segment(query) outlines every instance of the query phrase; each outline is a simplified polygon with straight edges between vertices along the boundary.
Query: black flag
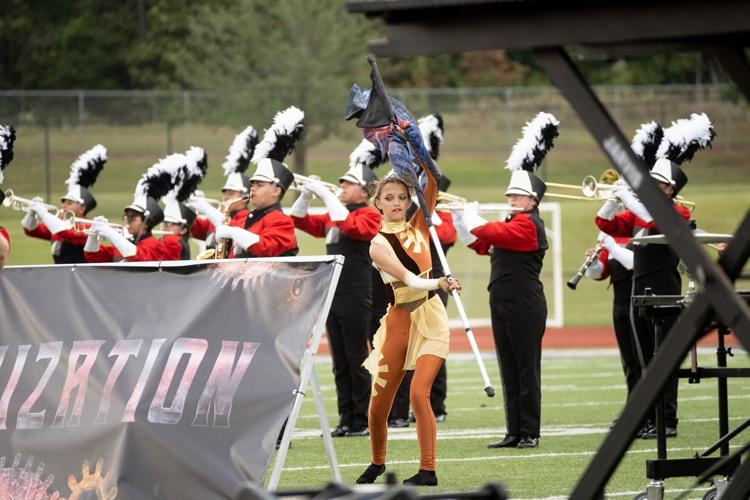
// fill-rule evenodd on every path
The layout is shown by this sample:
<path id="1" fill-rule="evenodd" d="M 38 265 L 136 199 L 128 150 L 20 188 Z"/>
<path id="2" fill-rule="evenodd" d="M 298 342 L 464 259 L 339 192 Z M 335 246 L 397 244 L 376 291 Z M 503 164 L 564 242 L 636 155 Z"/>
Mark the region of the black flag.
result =
<path id="1" fill-rule="evenodd" d="M 381 77 L 374 59 L 368 58 L 368 61 L 371 65 L 371 71 L 370 78 L 372 83 L 372 87 L 367 106 L 355 125 L 360 128 L 377 128 L 386 126 L 392 123 L 396 123 L 396 119 L 393 111 Z"/>

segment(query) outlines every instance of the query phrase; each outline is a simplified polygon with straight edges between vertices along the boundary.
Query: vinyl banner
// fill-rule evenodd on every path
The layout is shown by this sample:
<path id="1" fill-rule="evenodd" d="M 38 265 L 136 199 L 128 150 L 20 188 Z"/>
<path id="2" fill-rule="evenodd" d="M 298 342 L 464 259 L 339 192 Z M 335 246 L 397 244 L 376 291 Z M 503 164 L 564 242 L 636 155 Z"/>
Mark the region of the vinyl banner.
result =
<path id="1" fill-rule="evenodd" d="M 0 499 L 34 498 L 161 499 L 195 499 L 232 498 L 240 483 L 249 480 L 261 484 L 281 428 L 290 411 L 300 379 L 299 366 L 313 325 L 321 325 L 338 260 L 314 257 L 239 261 L 12 267 L 0 274 Z"/>

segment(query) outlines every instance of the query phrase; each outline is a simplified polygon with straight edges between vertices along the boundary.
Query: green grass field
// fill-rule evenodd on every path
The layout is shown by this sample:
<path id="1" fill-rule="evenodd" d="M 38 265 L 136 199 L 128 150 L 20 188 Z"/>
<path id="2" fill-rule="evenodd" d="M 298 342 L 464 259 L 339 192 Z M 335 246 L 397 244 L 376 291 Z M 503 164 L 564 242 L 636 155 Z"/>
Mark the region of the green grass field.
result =
<path id="1" fill-rule="evenodd" d="M 493 356 L 484 359 L 499 395 L 491 400 L 484 395 L 475 363 L 459 355 L 448 360 L 448 419 L 438 425 L 437 447 L 439 487 L 422 488 L 422 492 L 475 490 L 490 481 L 501 482 L 514 498 L 561 498 L 569 495 L 606 435 L 610 423 L 621 412 L 626 392 L 619 359 L 614 351 L 550 351 L 544 354 L 542 365 L 542 428 L 539 448 L 527 450 L 508 449 L 490 450 L 485 446 L 505 434 L 498 370 Z M 669 458 L 687 458 L 701 452 L 718 439 L 716 380 L 704 380 L 699 384 L 689 384 L 684 379 L 680 384 L 678 437 L 668 440 Z M 309 396 L 304 402 L 278 489 L 321 488 L 331 478 L 320 433 L 314 401 Z M 656 458 L 656 441 L 635 440 L 607 487 L 608 498 L 629 498 L 646 488 L 645 460 Z M 412 475 L 418 468 L 418 446 L 413 423 L 410 428 L 391 430 L 387 462 L 388 470 L 396 472 L 400 481 Z M 344 437 L 333 439 L 344 483 L 352 484 L 369 462 L 369 439 Z M 750 414 L 750 386 L 741 379 L 729 379 L 729 429 L 741 424 Z M 335 392 L 330 364 L 320 363 L 317 368 L 329 422 L 333 427 L 337 422 Z M 673 498 L 693 481 L 688 478 L 666 480 L 667 498 Z M 748 355 L 740 350 L 729 362 L 730 367 L 750 366 Z M 709 350 L 701 350 L 699 357 L 701 366 L 715 366 L 716 356 Z M 736 437 L 735 443 L 744 444 L 750 436 L 750 430 Z M 687 498 L 701 498 L 707 486 L 690 494 Z"/>

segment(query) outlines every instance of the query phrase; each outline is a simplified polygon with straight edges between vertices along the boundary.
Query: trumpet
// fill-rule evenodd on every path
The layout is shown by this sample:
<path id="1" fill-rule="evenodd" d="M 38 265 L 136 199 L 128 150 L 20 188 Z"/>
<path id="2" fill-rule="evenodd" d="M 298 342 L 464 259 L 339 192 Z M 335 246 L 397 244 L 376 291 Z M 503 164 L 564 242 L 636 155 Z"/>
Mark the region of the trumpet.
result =
<path id="1" fill-rule="evenodd" d="M 464 205 L 469 202 L 466 198 L 456 195 L 448 193 L 443 191 L 439 191 L 437 199 L 438 201 L 447 205 L 454 204 L 458 207 Z"/>
<path id="2" fill-rule="evenodd" d="M 94 220 L 85 218 L 77 217 L 73 212 L 67 211 L 64 213 L 63 220 L 68 222 L 72 230 L 88 234 L 94 234 L 90 229 L 91 225 L 95 222 Z M 112 222 L 101 222 L 125 234 L 127 233 L 124 225 Z"/>
<path id="3" fill-rule="evenodd" d="M 603 248 L 602 244 L 597 244 L 592 254 L 587 256 L 582 264 L 573 277 L 572 277 L 567 281 L 567 285 L 570 289 L 575 290 L 578 283 L 581 279 L 585 273 L 597 259 L 599 255 Z"/>
<path id="4" fill-rule="evenodd" d="M 340 193 L 340 187 L 330 182 L 322 181 L 319 177 L 314 175 L 308 176 L 303 175 L 294 173 L 294 180 L 290 188 L 291 189 L 299 191 L 301 187 L 313 181 L 321 182 L 325 187 L 333 193 L 337 195 Z"/>
<path id="5" fill-rule="evenodd" d="M 57 206 L 20 197 L 15 195 L 12 189 L 8 189 L 3 192 L 4 197 L 2 203 L 3 206 L 11 208 L 18 211 L 28 211 L 31 206 L 40 203 L 44 208 L 55 216 L 59 216 L 62 210 Z"/>

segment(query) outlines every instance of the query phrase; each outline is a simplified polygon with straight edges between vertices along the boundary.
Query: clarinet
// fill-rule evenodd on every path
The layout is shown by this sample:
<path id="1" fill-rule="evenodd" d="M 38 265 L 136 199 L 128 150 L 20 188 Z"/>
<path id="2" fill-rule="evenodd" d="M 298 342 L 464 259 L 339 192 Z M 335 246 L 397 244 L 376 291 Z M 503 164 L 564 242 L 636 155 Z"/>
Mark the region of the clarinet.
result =
<path id="1" fill-rule="evenodd" d="M 581 279 L 590 266 L 597 260 L 599 254 L 604 247 L 601 245 L 597 245 L 591 255 L 587 256 L 583 263 L 574 276 L 567 281 L 567 285 L 570 289 L 575 290 L 578 283 Z"/>

